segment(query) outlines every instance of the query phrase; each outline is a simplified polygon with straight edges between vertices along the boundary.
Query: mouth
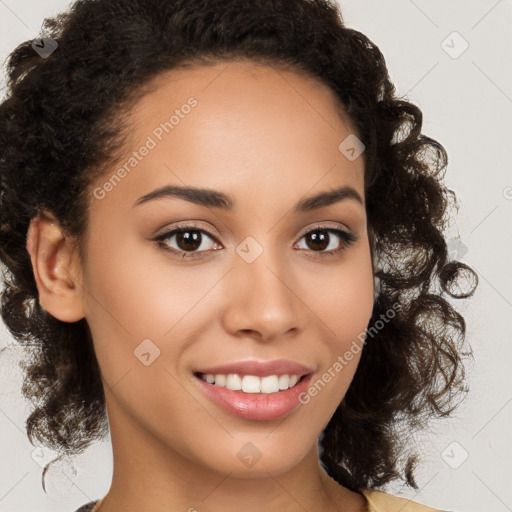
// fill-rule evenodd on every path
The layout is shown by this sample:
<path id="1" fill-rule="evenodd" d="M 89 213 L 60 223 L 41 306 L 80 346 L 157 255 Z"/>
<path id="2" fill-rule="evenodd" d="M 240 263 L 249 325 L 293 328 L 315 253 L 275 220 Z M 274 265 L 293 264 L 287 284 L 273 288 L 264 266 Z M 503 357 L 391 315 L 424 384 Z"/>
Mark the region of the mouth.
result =
<path id="1" fill-rule="evenodd" d="M 300 375 L 298 374 L 287 374 L 277 375 L 277 374 L 261 377 L 254 375 L 232 373 L 226 374 L 219 374 L 195 372 L 195 376 L 208 383 L 214 386 L 224 388 L 233 391 L 240 391 L 247 394 L 273 394 L 282 392 L 295 387 L 309 374 Z"/>
<path id="2" fill-rule="evenodd" d="M 289 374 L 258 376 L 247 374 L 226 373 L 215 374 L 199 372 L 194 372 L 195 379 L 200 389 L 214 404 L 233 416 L 247 420 L 258 421 L 270 421 L 280 419 L 291 414 L 304 404 L 299 398 L 306 394 L 314 373 L 300 374 Z"/>

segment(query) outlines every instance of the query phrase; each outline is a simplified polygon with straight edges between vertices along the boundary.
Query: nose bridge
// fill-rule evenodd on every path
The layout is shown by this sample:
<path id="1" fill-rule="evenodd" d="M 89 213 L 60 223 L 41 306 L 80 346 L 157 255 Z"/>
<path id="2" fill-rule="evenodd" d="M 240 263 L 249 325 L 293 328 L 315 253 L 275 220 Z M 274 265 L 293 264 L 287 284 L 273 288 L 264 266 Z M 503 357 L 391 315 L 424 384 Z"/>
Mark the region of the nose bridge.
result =
<path id="1" fill-rule="evenodd" d="M 286 264 L 286 257 L 274 247 L 270 247 L 271 234 L 263 238 L 261 235 L 257 241 L 255 237 L 247 237 L 237 246 L 233 269 L 230 273 L 229 292 L 231 297 L 227 304 L 227 309 L 225 318 L 226 328 L 232 332 L 243 330 L 257 331 L 262 338 L 273 338 L 285 333 L 290 329 L 298 326 L 298 300 L 290 284 L 291 276 L 291 267 Z"/>

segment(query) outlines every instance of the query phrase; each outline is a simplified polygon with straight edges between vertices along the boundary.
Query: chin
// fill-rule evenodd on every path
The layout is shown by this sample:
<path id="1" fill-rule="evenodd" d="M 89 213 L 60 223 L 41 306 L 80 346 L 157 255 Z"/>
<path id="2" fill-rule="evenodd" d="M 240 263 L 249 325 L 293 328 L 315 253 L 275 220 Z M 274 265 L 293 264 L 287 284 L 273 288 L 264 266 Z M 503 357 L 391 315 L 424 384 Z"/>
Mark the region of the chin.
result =
<path id="1" fill-rule="evenodd" d="M 282 443 L 278 446 L 272 446 L 272 443 L 267 440 L 266 447 L 257 448 L 258 442 L 256 439 L 255 442 L 247 441 L 240 443 L 235 441 L 236 449 L 226 447 L 222 452 L 222 457 L 215 457 L 215 461 L 210 460 L 202 462 L 213 470 L 223 474 L 229 473 L 230 477 L 242 479 L 268 479 L 270 474 L 276 477 L 289 471 L 298 465 L 303 459 L 308 451 L 305 446 L 303 450 L 299 450 L 297 446 L 286 449 Z M 264 443 L 261 441 L 260 446 Z"/>

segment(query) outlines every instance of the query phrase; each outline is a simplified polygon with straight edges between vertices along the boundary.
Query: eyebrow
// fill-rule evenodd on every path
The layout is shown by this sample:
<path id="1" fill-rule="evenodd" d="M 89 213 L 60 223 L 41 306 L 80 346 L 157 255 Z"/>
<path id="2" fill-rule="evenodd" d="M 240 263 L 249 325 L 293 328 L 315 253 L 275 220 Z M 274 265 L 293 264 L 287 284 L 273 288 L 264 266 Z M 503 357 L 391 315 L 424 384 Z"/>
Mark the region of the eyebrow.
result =
<path id="1" fill-rule="evenodd" d="M 203 206 L 216 208 L 227 211 L 233 211 L 236 206 L 236 200 L 231 196 L 222 192 L 209 189 L 168 185 L 159 188 L 141 197 L 135 202 L 134 207 L 154 200 L 174 197 L 198 204 Z M 301 200 L 295 205 L 294 209 L 295 213 L 303 213 L 331 205 L 344 200 L 352 199 L 363 205 L 363 201 L 360 194 L 353 188 L 349 186 L 343 186 L 333 190 L 322 192 L 310 197 Z"/>

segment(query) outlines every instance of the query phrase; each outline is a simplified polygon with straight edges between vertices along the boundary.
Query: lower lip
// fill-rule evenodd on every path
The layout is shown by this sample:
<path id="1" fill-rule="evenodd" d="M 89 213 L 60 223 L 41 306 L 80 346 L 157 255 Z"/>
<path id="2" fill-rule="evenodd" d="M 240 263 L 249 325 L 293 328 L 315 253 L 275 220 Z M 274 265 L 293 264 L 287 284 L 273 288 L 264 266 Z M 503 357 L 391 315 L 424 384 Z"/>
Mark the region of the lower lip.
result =
<path id="1" fill-rule="evenodd" d="M 267 421 L 277 419 L 291 412 L 299 403 L 299 395 L 307 390 L 312 374 L 308 374 L 292 388 L 274 393 L 245 393 L 242 391 L 235 391 L 222 387 L 211 384 L 196 376 L 208 396 L 216 403 L 230 413 L 238 417 L 251 420 Z"/>

